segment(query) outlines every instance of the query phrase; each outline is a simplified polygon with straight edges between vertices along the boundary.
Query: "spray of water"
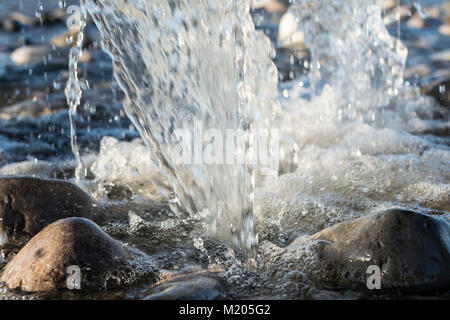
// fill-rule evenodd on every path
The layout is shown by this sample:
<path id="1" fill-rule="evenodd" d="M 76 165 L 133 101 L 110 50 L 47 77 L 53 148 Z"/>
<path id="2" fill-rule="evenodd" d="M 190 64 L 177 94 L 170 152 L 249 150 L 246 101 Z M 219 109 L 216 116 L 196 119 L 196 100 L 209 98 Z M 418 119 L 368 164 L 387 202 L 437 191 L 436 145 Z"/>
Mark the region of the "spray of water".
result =
<path id="1" fill-rule="evenodd" d="M 403 70 L 407 52 L 399 41 L 388 34 L 382 19 L 378 1 L 353 0 L 349 1 L 319 1 L 293 0 L 290 10 L 304 35 L 305 45 L 311 53 L 309 72 L 291 91 L 289 103 L 285 103 L 277 124 L 274 120 L 274 114 L 279 108 L 276 69 L 271 59 L 273 53 L 269 41 L 262 33 L 256 32 L 249 11 L 250 0 L 197 0 L 192 2 L 184 0 L 161 1 L 157 0 L 86 0 L 81 3 L 88 10 L 102 34 L 105 50 L 109 52 L 113 60 L 115 77 L 126 96 L 124 103 L 125 110 L 151 151 L 153 161 L 169 182 L 170 190 L 162 185 L 157 185 L 161 193 L 165 194 L 175 212 L 204 218 L 207 231 L 212 235 L 230 240 L 242 247 L 250 258 L 254 256 L 257 239 L 253 224 L 253 197 L 255 168 L 244 164 L 228 165 L 181 164 L 174 161 L 173 135 L 176 129 L 187 129 L 193 132 L 195 123 L 200 122 L 204 128 L 243 130 L 248 136 L 257 129 L 269 129 L 274 123 L 283 128 L 287 136 L 306 143 L 320 128 L 335 132 L 337 119 L 373 121 L 377 110 L 386 104 L 390 96 L 395 95 L 403 82 Z M 76 47 L 71 54 L 71 77 L 66 92 L 72 111 L 79 104 L 80 92 L 75 70 L 78 52 Z M 236 150 L 242 154 L 248 150 Z M 310 101 L 302 100 L 309 95 Z"/>
<path id="2" fill-rule="evenodd" d="M 277 106 L 277 71 L 271 59 L 272 51 L 269 40 L 260 32 L 256 32 L 249 11 L 250 0 L 236 0 L 225 1 L 201 0 L 192 1 L 180 0 L 165 1 L 153 0 L 109 1 L 101 0 L 83 1 L 102 34 L 105 48 L 112 56 L 116 79 L 126 95 L 124 108 L 152 152 L 152 159 L 170 183 L 171 191 L 160 185 L 156 187 L 170 199 L 173 210 L 180 214 L 199 215 L 205 217 L 208 233 L 230 240 L 240 246 L 251 256 L 257 243 L 252 216 L 252 197 L 254 168 L 244 164 L 228 165 L 180 164 L 173 161 L 174 143 L 173 137 L 176 129 L 187 129 L 194 135 L 194 123 L 201 123 L 204 129 L 218 129 L 224 134 L 228 129 L 245 131 L 247 138 L 254 131 L 262 128 L 270 130 L 273 114 Z M 246 150 L 235 149 L 237 159 L 245 156 Z"/>
<path id="3" fill-rule="evenodd" d="M 373 120 L 377 108 L 384 106 L 389 102 L 390 97 L 398 94 L 398 89 L 403 85 L 403 73 L 407 55 L 407 50 L 399 39 L 392 37 L 388 32 L 383 21 L 380 6 L 383 1 L 377 0 L 370 1 L 366 0 L 332 1 L 320 0 L 316 1 L 304 0 L 294 0 L 289 10 L 297 18 L 299 31 L 304 34 L 304 43 L 311 53 L 311 59 L 309 63 L 309 72 L 305 78 L 313 98 L 320 95 L 325 86 L 332 87 L 334 92 L 339 95 L 338 99 L 343 117 L 349 119 Z M 302 87 L 303 95 L 306 88 Z"/>

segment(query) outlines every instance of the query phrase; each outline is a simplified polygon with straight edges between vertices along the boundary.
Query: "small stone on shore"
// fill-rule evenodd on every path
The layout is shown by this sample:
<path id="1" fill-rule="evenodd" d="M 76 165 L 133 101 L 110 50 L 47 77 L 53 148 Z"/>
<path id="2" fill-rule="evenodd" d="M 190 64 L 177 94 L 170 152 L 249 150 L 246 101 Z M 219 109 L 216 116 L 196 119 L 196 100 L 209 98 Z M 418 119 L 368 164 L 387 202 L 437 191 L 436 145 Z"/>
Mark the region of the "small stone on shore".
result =
<path id="1" fill-rule="evenodd" d="M 130 253 L 120 242 L 113 239 L 91 221 L 83 218 L 66 218 L 58 221 L 48 226 L 35 236 L 6 266 L 1 276 L 0 281 L 5 282 L 10 290 L 19 289 L 26 292 L 43 292 L 58 289 L 102 289 L 120 286 L 120 272 L 131 272 L 129 263 L 132 257 Z M 70 278 L 75 274 L 68 272 L 72 270 L 79 270 L 80 282 L 76 282 L 76 278 Z M 74 287 L 69 284 L 72 279 L 71 283 Z"/>

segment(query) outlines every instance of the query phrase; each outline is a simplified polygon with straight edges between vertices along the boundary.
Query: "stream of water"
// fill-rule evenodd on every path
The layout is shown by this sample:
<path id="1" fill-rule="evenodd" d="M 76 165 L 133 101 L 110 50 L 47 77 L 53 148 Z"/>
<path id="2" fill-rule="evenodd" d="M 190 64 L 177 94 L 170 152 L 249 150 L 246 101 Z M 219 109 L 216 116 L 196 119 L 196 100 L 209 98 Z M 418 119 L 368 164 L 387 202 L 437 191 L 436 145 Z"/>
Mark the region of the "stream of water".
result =
<path id="1" fill-rule="evenodd" d="M 206 129 L 211 128 L 224 133 L 228 130 L 245 132 L 244 137 L 260 129 L 270 130 L 274 111 L 278 108 L 277 93 L 277 71 L 271 59 L 272 52 L 269 40 L 262 34 L 256 32 L 249 11 L 250 1 L 197 1 L 193 3 L 184 1 L 88 1 L 84 3 L 101 32 L 106 49 L 111 55 L 114 63 L 115 77 L 126 96 L 124 108 L 152 152 L 152 158 L 158 168 L 168 180 L 170 191 L 162 185 L 156 186 L 169 199 L 175 213 L 205 216 L 208 233 L 217 237 L 226 239 L 238 244 L 253 258 L 257 241 L 253 226 L 252 199 L 254 169 L 244 163 L 233 165 L 220 164 L 206 165 L 195 160 L 193 164 L 175 163 L 173 134 L 176 129 L 186 129 L 194 135 L 196 122 Z M 236 150 L 235 158 L 245 157 L 249 142 L 243 150 Z"/>

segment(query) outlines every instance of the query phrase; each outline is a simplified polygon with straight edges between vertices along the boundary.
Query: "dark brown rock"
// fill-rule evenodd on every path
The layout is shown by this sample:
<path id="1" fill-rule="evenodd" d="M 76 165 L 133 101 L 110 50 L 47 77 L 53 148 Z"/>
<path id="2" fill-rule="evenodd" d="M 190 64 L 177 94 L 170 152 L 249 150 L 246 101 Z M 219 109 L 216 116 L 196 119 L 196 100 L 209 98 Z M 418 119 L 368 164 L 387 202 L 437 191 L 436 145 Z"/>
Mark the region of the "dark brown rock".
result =
<path id="1" fill-rule="evenodd" d="M 83 218 L 66 218 L 58 221 L 48 226 L 27 243 L 25 247 L 8 263 L 3 272 L 0 281 L 5 282 L 9 289 L 20 289 L 27 292 L 41 292 L 53 290 L 59 288 L 67 288 L 68 266 L 77 265 L 81 271 L 81 289 L 92 288 L 98 289 L 117 285 L 119 283 L 109 283 L 112 279 L 117 280 L 117 275 L 121 272 L 129 272 L 131 255 L 129 251 L 119 242 L 113 239 L 91 221 Z"/>
<path id="2" fill-rule="evenodd" d="M 447 80 L 435 82 L 436 83 L 431 84 L 425 88 L 424 87 L 424 92 L 428 95 L 434 97 L 441 105 L 446 107 L 450 107 L 450 79 L 447 79 Z"/>
<path id="3" fill-rule="evenodd" d="M 367 276 L 367 268 L 371 265 L 379 266 L 381 270 L 381 289 L 393 288 L 428 289 L 450 288 L 450 225 L 445 220 L 407 210 L 391 209 L 386 211 L 367 216 L 351 221 L 342 223 L 326 229 L 314 235 L 314 239 L 323 240 L 316 249 L 324 271 L 326 281 L 345 286 L 351 286 L 355 285 L 365 287 Z"/>
<path id="4" fill-rule="evenodd" d="M 48 225 L 60 219 L 74 216 L 79 217 L 84 217 L 96 220 L 100 217 L 100 210 L 97 204 L 83 191 L 75 185 L 69 182 L 61 180 L 51 180 L 23 177 L 8 177 L 6 178 L 0 178 L 0 247 L 4 248 L 21 246 L 32 237 Z"/>

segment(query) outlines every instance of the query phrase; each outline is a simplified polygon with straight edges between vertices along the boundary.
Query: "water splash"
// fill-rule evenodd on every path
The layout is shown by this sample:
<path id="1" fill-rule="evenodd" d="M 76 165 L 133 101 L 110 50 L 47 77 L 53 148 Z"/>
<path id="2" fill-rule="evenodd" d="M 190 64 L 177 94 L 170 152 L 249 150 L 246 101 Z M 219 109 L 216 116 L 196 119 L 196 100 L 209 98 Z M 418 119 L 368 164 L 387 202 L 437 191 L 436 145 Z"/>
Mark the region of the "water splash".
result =
<path id="1" fill-rule="evenodd" d="M 194 123 L 200 121 L 204 128 L 243 130 L 247 135 L 258 128 L 271 128 L 274 112 L 278 109 L 277 90 L 277 72 L 271 59 L 273 53 L 268 39 L 261 33 L 256 32 L 249 11 L 250 0 L 221 1 L 205 0 L 189 3 L 183 0 L 169 1 L 118 0 L 113 1 L 91 0 L 83 2 L 101 31 L 105 48 L 112 56 L 117 81 L 126 95 L 124 108 L 151 150 L 152 159 L 165 176 L 171 187 L 170 191 L 161 183 L 156 187 L 170 199 L 173 210 L 180 214 L 199 215 L 205 218 L 209 233 L 232 241 L 252 253 L 257 242 L 257 237 L 253 230 L 252 201 L 256 168 L 245 165 L 228 166 L 224 165 L 180 164 L 175 162 L 172 137 L 176 129 L 194 129 Z M 307 128 L 298 131 L 298 122 L 306 122 L 315 127 L 327 127 L 327 121 L 358 120 L 373 122 L 378 109 L 387 104 L 391 96 L 396 95 L 403 82 L 403 73 L 407 52 L 399 40 L 390 36 L 384 25 L 378 1 L 353 0 L 349 1 L 295 0 L 289 9 L 304 36 L 304 42 L 310 53 L 309 72 L 301 82 L 308 84 L 296 88 L 290 93 L 291 103 L 280 118 L 288 136 L 307 135 Z M 297 97 L 309 95 L 315 113 L 308 113 L 308 104 Z"/>
<path id="2" fill-rule="evenodd" d="M 259 128 L 270 129 L 273 110 L 277 108 L 277 71 L 270 58 L 273 53 L 268 39 L 261 32 L 256 32 L 249 11 L 249 0 L 220 1 L 202 0 L 191 2 L 182 0 L 166 1 L 149 0 L 115 1 L 96 0 L 84 2 L 101 32 L 106 50 L 112 55 L 116 79 L 126 95 L 124 108 L 152 152 L 152 159 L 168 180 L 172 190 L 167 190 L 162 184 L 156 187 L 170 199 L 173 210 L 180 214 L 201 215 L 206 219 L 208 232 L 216 236 L 228 239 L 239 245 L 251 256 L 257 243 L 252 216 L 252 194 L 255 168 L 245 165 L 220 165 L 178 164 L 173 159 L 173 134 L 176 129 L 187 129 L 192 132 L 195 122 L 199 121 L 205 129 L 214 128 L 224 132 L 228 129 L 245 131 L 246 137 Z M 235 156 L 243 156 L 246 150 L 239 150 Z"/>
<path id="3" fill-rule="evenodd" d="M 407 55 L 407 50 L 399 39 L 392 37 L 388 32 L 383 21 L 380 5 L 383 1 L 376 0 L 370 1 L 364 0 L 334 1 L 320 0 L 316 1 L 304 0 L 294 0 L 289 10 L 297 19 L 298 23 L 298 28 L 304 35 L 304 43 L 311 53 L 311 59 L 309 63 L 309 72 L 305 77 L 304 82 L 310 85 L 301 87 L 302 95 L 307 89 L 312 97 L 320 96 L 325 86 L 330 86 L 337 95 L 343 117 L 351 120 L 360 119 L 372 121 L 377 108 L 386 105 L 391 97 L 397 94 L 403 83 L 403 73 Z"/>

